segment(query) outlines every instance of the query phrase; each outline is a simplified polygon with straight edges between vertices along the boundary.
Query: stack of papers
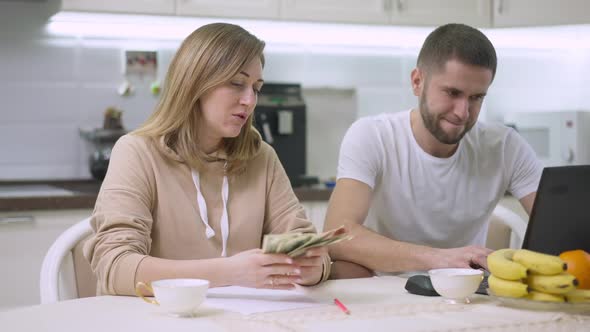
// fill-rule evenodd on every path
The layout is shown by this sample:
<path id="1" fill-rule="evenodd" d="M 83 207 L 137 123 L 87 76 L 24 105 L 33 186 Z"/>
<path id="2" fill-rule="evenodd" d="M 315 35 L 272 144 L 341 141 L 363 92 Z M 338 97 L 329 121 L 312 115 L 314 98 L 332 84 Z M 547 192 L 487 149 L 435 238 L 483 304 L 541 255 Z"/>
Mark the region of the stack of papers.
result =
<path id="1" fill-rule="evenodd" d="M 208 290 L 205 305 L 211 307 L 240 313 L 246 315 L 252 314 L 315 307 L 328 305 L 313 299 L 300 290 L 282 290 L 260 289 L 235 286 L 212 288 Z"/>

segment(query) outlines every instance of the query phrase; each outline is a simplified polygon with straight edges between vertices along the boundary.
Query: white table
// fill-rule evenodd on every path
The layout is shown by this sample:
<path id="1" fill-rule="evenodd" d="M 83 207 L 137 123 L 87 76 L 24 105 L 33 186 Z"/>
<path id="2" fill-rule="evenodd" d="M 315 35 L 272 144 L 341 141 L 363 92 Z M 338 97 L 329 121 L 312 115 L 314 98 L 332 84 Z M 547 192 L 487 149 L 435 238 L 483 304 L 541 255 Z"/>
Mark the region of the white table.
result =
<path id="1" fill-rule="evenodd" d="M 325 301 L 326 305 L 312 308 L 245 315 L 213 308 L 205 302 L 195 318 L 174 318 L 161 313 L 158 307 L 147 304 L 138 298 L 108 296 L 80 299 L 17 309 L 0 313 L 0 331 L 98 331 L 102 332 L 123 331 L 192 331 L 287 331 L 291 332 L 304 331 L 336 331 L 340 332 L 351 331 L 487 331 L 590 331 L 590 314 L 572 314 L 560 312 L 534 311 L 503 307 L 486 296 L 474 295 L 471 304 L 447 304 L 439 297 L 425 297 L 408 294 L 404 289 L 405 279 L 397 277 L 372 278 L 329 281 L 309 291 L 310 296 L 319 301 Z M 330 302 L 335 296 L 347 305 L 351 312 L 350 316 L 346 315 Z"/>

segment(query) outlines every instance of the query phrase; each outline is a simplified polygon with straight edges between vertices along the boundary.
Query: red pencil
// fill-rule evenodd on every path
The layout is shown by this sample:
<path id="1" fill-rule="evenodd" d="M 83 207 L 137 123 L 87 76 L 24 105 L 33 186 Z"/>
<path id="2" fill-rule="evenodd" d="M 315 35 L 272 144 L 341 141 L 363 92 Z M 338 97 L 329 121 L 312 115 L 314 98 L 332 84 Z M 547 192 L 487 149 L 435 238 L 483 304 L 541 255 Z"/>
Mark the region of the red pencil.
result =
<path id="1" fill-rule="evenodd" d="M 334 302 L 345 314 L 350 315 L 350 312 L 348 308 L 340 301 L 336 298 L 335 297 Z"/>

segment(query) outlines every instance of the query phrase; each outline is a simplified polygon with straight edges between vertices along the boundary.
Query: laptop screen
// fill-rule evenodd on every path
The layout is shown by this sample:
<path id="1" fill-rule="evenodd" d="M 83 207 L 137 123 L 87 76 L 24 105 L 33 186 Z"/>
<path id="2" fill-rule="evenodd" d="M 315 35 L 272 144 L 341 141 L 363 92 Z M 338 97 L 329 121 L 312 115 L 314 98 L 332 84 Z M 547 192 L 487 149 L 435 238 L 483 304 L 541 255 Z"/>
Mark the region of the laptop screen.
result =
<path id="1" fill-rule="evenodd" d="M 559 255 L 562 251 L 582 249 L 590 253 L 590 165 L 578 166 L 547 167 L 543 171 L 523 243 L 523 248 L 554 255 Z"/>

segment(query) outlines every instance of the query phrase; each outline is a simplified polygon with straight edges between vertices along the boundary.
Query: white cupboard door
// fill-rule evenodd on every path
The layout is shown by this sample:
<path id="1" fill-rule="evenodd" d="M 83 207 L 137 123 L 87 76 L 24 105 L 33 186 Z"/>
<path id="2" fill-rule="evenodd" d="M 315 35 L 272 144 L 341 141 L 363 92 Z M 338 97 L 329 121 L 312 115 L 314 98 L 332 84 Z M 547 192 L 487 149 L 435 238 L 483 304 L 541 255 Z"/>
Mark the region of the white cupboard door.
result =
<path id="1" fill-rule="evenodd" d="M 215 0 L 177 0 L 176 7 L 176 14 L 184 16 L 200 16 L 249 18 L 272 19 L 279 19 L 280 0 L 225 0 L 221 1 Z"/>
<path id="2" fill-rule="evenodd" d="M 353 23 L 382 24 L 387 24 L 389 20 L 389 0 L 282 0 L 281 18 L 288 20 L 319 21 Z"/>
<path id="3" fill-rule="evenodd" d="M 391 23 L 402 25 L 416 25 L 437 26 L 449 23 L 461 23 L 479 27 L 489 27 L 491 24 L 491 0 L 391 0 Z"/>
<path id="4" fill-rule="evenodd" d="M 99 0 L 62 0 L 62 10 L 75 11 L 87 11 L 125 13 L 151 14 L 166 15 L 174 15 L 175 11 L 175 0 Z"/>
<path id="5" fill-rule="evenodd" d="M 590 23 L 590 1 L 586 0 L 494 0 L 494 6 L 493 19 L 495 27 L 508 27 L 523 26 L 546 25 Z"/>
<path id="6" fill-rule="evenodd" d="M 92 209 L 83 209 L 79 210 L 28 211 L 14 212 L 0 212 L 0 260 L 1 264 L 0 283 L 0 311 L 17 307 L 35 305 L 40 303 L 40 273 L 42 262 L 49 248 L 58 236 L 71 226 L 91 215 Z"/>

